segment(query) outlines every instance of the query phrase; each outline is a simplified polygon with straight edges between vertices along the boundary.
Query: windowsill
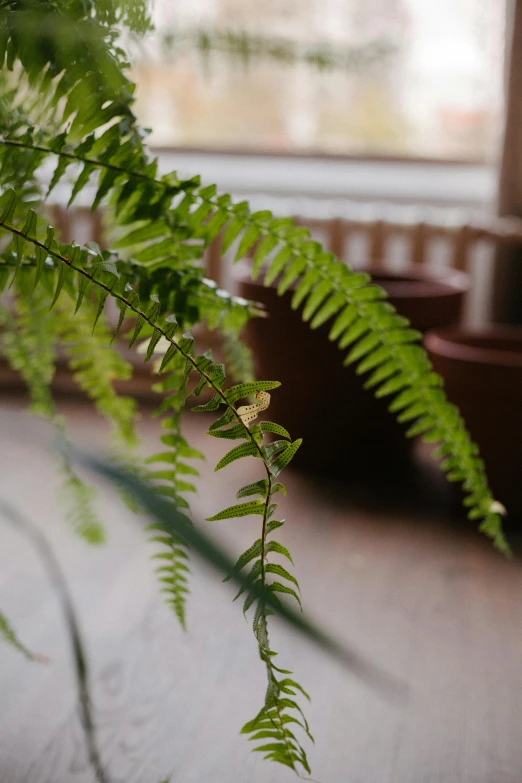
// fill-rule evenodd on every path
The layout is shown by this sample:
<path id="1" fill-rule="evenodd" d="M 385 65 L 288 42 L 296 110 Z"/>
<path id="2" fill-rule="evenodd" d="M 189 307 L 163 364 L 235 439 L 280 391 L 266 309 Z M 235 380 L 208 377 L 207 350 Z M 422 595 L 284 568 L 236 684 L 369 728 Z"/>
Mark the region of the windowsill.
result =
<path id="1" fill-rule="evenodd" d="M 491 212 L 494 208 L 496 196 L 497 172 L 495 165 L 480 163 L 452 162 L 416 159 L 337 157 L 326 155 L 275 154 L 240 151 L 236 152 L 170 148 L 163 148 L 153 150 L 158 154 L 162 173 L 176 169 L 182 176 L 200 174 L 203 182 L 217 184 L 219 189 L 240 196 L 267 195 L 285 197 L 334 200 L 341 206 L 343 201 L 382 202 L 447 207 L 460 207 L 475 212 Z"/>
<path id="2" fill-rule="evenodd" d="M 312 149 L 304 150 L 258 149 L 248 147 L 210 146 L 187 146 L 175 144 L 157 144 L 151 143 L 150 148 L 156 154 L 171 153 L 171 152 L 187 154 L 218 155 L 241 157 L 249 156 L 267 158 L 310 159 L 332 161 L 353 161 L 408 164 L 447 165 L 467 167 L 472 166 L 488 166 L 487 160 L 478 158 L 460 159 L 433 157 L 419 155 L 407 156 L 389 154 L 369 153 L 336 153 Z"/>

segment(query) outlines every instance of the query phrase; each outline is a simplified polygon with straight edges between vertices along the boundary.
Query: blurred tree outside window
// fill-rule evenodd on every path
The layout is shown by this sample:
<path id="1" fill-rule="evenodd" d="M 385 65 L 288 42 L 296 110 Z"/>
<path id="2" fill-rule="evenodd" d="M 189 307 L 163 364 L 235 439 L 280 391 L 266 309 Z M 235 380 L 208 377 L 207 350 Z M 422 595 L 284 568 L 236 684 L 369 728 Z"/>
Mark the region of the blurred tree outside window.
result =
<path id="1" fill-rule="evenodd" d="M 500 0 L 341 0 L 207 0 L 155 0 L 156 31 L 135 55 L 134 66 L 138 87 L 137 109 L 142 122 L 153 129 L 151 143 L 162 146 L 289 153 L 317 153 L 483 161 L 495 160 L 502 125 L 505 4 Z M 293 41 L 302 49 L 326 42 L 336 52 L 354 52 L 353 63 L 322 71 L 302 61 L 291 65 L 268 57 L 250 58 L 248 63 L 210 46 L 207 54 L 193 44 L 202 29 L 211 37 L 230 31 L 280 41 Z"/>

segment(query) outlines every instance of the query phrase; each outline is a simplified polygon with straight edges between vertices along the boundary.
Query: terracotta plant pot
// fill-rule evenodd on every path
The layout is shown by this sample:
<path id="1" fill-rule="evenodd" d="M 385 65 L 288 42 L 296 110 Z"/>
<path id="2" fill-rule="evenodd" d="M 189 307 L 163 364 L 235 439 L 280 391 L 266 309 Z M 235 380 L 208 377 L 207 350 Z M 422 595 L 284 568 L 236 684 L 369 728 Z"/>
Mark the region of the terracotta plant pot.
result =
<path id="1" fill-rule="evenodd" d="M 479 445 L 495 497 L 505 505 L 511 519 L 522 517 L 522 328 L 492 326 L 480 331 L 468 331 L 460 329 L 448 329 L 431 332 L 426 336 L 425 343 L 436 371 L 443 376 L 448 396 L 459 408 L 474 439 Z"/>
<path id="2" fill-rule="evenodd" d="M 343 355 L 328 339 L 331 322 L 313 331 L 290 306 L 291 291 L 279 298 L 275 285 L 267 288 L 251 281 L 246 269 L 239 275 L 240 295 L 263 303 L 269 314 L 269 318 L 252 320 L 248 325 L 247 338 L 254 352 L 258 378 L 281 380 L 282 386 L 272 396 L 270 418 L 284 425 L 294 437 L 304 437 L 304 442 L 293 463 L 299 467 L 343 477 L 366 474 L 384 468 L 389 472 L 404 465 L 410 453 L 410 446 L 404 437 L 402 429 L 387 411 L 387 401 L 375 399 L 372 394 L 363 389 L 363 378 L 356 376 L 353 368 L 343 368 Z M 405 273 L 385 272 L 380 268 L 365 267 L 387 291 L 390 302 L 421 331 L 458 323 L 468 280 L 466 275 L 454 271 L 434 272 L 423 269 L 413 269 Z"/>

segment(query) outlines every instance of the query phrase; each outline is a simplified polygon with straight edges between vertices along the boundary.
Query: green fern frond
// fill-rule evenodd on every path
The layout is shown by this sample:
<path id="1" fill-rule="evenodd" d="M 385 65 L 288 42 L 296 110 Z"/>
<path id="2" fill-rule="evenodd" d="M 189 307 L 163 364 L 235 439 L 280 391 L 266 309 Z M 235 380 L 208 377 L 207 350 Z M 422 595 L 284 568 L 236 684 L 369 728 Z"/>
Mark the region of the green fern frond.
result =
<path id="1" fill-rule="evenodd" d="M 207 434 L 218 438 L 229 437 L 232 430 L 235 439 L 242 436 L 244 441 L 226 454 L 218 463 L 216 469 L 224 468 L 237 459 L 250 456 L 261 460 L 266 477 L 240 488 L 237 493 L 237 499 L 258 495 L 255 499 L 232 505 L 209 517 L 208 521 L 260 516 L 262 520 L 261 537 L 238 558 L 234 571 L 238 573 L 249 566 L 248 578 L 253 586 L 262 585 L 275 596 L 288 595 L 301 605 L 297 579 L 280 563 L 269 561 L 269 554 L 281 555 L 291 562 L 291 555 L 283 545 L 268 537 L 284 523 L 272 518 L 278 508 L 272 497 L 278 492 L 285 492 L 283 485 L 274 482 L 274 476 L 288 465 L 300 442 L 291 443 L 289 433 L 282 427 L 272 422 L 263 422 L 249 426 L 243 421 L 244 407 L 234 408 L 235 403 L 256 393 L 266 394 L 279 386 L 277 382 L 259 381 L 240 384 L 229 389 L 221 396 L 220 403 L 228 406 L 227 413 L 220 415 Z M 239 591 L 234 600 L 247 593 L 242 607 L 245 615 L 254 607 L 253 629 L 258 645 L 260 656 L 266 667 L 268 682 L 264 706 L 254 719 L 243 727 L 242 732 L 251 735 L 250 739 L 257 743 L 256 751 L 263 752 L 266 758 L 289 767 L 297 772 L 301 768 L 310 774 L 310 767 L 302 743 L 288 724 L 298 725 L 311 738 L 307 722 L 299 705 L 295 700 L 296 690 L 305 693 L 299 684 L 287 677 L 279 678 L 279 673 L 292 674 L 275 666 L 274 660 L 276 653 L 270 648 L 267 621 L 271 613 L 252 591 L 243 587 Z M 274 433 L 284 436 L 282 441 L 263 444 L 264 433 Z M 229 427 L 234 418 L 237 423 Z M 230 580 L 230 573 L 223 581 Z"/>
<path id="2" fill-rule="evenodd" d="M 447 473 L 458 468 L 471 517 L 480 521 L 480 527 L 501 551 L 508 553 L 509 548 L 503 533 L 500 512 L 502 507 L 493 497 L 489 487 L 483 463 L 456 408 L 449 403 L 444 393 L 442 379 L 433 372 L 424 349 L 419 344 L 420 337 L 386 300 L 387 296 L 383 289 L 372 283 L 368 275 L 353 271 L 311 239 L 308 230 L 295 226 L 292 220 L 274 218 L 268 210 L 252 214 L 244 202 L 230 208 L 230 218 L 223 245 L 239 239 L 238 259 L 249 252 L 266 237 L 272 240 L 257 260 L 265 264 L 265 280 L 280 276 L 279 295 L 293 286 L 293 306 L 303 308 L 303 314 L 313 328 L 332 320 L 330 336 L 342 350 L 350 349 L 345 363 L 356 365 L 357 374 L 369 373 L 366 384 L 378 397 L 393 396 L 389 411 L 412 419 L 409 435 L 422 434 L 425 441 L 441 443 L 435 454 L 449 458 L 441 466 Z M 212 200 L 200 193 L 194 194 L 194 204 Z"/>
<path id="3" fill-rule="evenodd" d="M 366 384 L 379 396 L 397 396 L 390 406 L 391 411 L 412 418 L 409 435 L 422 434 L 424 439 L 442 444 L 436 454 L 448 457 L 450 462 L 443 462 L 442 466 L 457 464 L 462 474 L 462 482 L 472 517 L 479 520 L 481 528 L 502 552 L 508 551 L 498 511 L 501 507 L 493 497 L 488 485 L 483 464 L 458 412 L 446 399 L 440 378 L 433 373 L 424 350 L 418 343 L 419 336 L 386 300 L 385 291 L 372 283 L 367 275 L 353 271 L 311 239 L 308 230 L 297 226 L 289 219 L 274 218 L 268 209 L 252 214 L 245 202 L 233 205 L 229 196 L 217 196 L 215 187 L 199 188 L 196 180 L 181 181 L 172 175 L 162 180 L 149 179 L 148 184 L 160 200 L 166 196 L 168 203 L 173 194 L 165 195 L 170 185 L 185 194 L 179 204 L 168 210 L 170 223 L 184 229 L 187 237 L 178 247 L 192 248 L 187 242 L 199 239 L 204 247 L 213 237 L 205 234 L 205 227 L 213 221 L 224 231 L 223 250 L 236 240 L 240 242 L 235 258 L 241 258 L 257 245 L 256 260 L 259 270 L 264 264 L 266 281 L 280 275 L 279 294 L 294 286 L 293 307 L 303 307 L 303 316 L 315 327 L 332 320 L 330 336 L 342 350 L 350 349 L 345 362 L 356 365 L 358 374 L 370 373 Z M 412 394 L 405 403 L 404 391 Z"/>

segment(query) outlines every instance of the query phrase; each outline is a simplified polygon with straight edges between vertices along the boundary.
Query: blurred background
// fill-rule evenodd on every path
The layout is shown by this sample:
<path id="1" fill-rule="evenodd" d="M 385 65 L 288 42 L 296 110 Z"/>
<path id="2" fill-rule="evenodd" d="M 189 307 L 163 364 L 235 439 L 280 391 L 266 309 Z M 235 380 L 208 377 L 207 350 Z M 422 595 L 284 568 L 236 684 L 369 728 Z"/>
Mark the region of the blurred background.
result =
<path id="1" fill-rule="evenodd" d="M 462 227 L 473 223 L 502 233 L 503 227 L 490 220 L 498 214 L 499 179 L 508 99 L 505 90 L 514 24 L 514 4 L 488 0 L 443 0 L 435 5 L 419 0 L 368 1 L 338 0 L 254 4 L 233 0 L 203 0 L 175 3 L 159 0 L 153 5 L 157 31 L 133 51 L 133 69 L 137 84 L 137 112 L 143 124 L 151 129 L 150 142 L 158 150 L 165 169 L 196 172 L 236 196 L 252 198 L 254 207 L 297 216 L 329 247 L 355 265 L 378 261 L 398 270 L 418 261 L 434 267 L 456 266 L 473 274 L 473 287 L 464 305 L 466 323 L 478 326 L 489 320 L 511 320 L 513 307 L 496 288 L 492 263 L 498 237 L 472 233 L 463 240 Z M 229 288 L 234 286 L 228 265 L 217 260 L 210 262 L 210 275 Z M 510 191 L 500 212 L 517 215 L 518 195 Z"/>
<path id="2" fill-rule="evenodd" d="M 138 110 L 145 125 L 152 128 L 152 144 L 210 150 L 401 157 L 490 163 L 497 159 L 503 112 L 503 62 L 505 47 L 506 17 L 504 3 L 493 0 L 443 0 L 435 5 L 418 0 L 367 0 L 310 0 L 254 4 L 233 0 L 205 0 L 172 3 L 160 0 L 154 5 L 158 32 L 134 67 L 139 85 Z M 348 66 L 318 73 L 304 64 L 283 70 L 278 62 L 258 62 L 251 68 L 241 68 L 242 63 L 210 51 L 206 55 L 187 51 L 187 40 L 198 30 L 240 32 L 292 40 L 302 47 L 328 43 L 334 52 L 352 54 Z M 171 29 L 174 47 L 162 45 Z"/>

